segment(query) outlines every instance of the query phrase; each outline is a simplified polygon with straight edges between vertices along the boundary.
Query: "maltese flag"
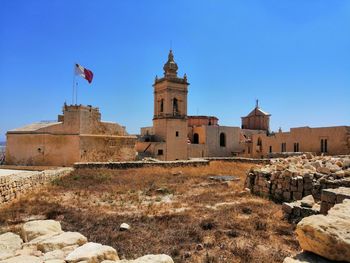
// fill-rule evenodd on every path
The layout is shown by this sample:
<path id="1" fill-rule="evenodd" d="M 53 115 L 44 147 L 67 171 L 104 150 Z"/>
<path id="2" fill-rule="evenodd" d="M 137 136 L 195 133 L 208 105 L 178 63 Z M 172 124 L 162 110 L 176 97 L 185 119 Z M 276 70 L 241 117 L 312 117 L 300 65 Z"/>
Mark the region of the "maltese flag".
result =
<path id="1" fill-rule="evenodd" d="M 75 64 L 75 74 L 78 75 L 79 75 L 84 78 L 89 82 L 87 83 L 91 83 L 93 78 L 93 73 L 92 71 L 85 68 L 78 64 Z"/>

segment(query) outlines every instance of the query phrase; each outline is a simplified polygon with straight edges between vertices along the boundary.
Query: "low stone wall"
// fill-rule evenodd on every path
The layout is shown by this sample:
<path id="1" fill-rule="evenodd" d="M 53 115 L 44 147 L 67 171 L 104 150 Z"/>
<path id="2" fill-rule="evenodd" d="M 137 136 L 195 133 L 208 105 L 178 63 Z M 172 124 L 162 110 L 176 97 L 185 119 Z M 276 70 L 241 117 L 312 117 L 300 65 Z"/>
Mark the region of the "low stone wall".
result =
<path id="1" fill-rule="evenodd" d="M 209 160 L 186 160 L 184 161 L 145 161 L 123 162 L 83 162 L 75 163 L 74 166 L 75 169 L 126 169 L 135 168 L 156 167 L 164 167 L 168 168 L 183 167 L 197 167 L 209 165 Z"/>
<path id="2" fill-rule="evenodd" d="M 205 160 L 213 161 L 217 161 L 234 162 L 252 163 L 255 164 L 270 164 L 271 162 L 271 160 L 269 159 L 259 159 L 240 157 L 206 157 Z"/>
<path id="3" fill-rule="evenodd" d="M 62 169 L 39 171 L 30 171 L 32 172 L 26 171 L 27 172 L 19 171 L 16 173 L 4 176 L 0 176 L 0 204 L 10 201 L 20 195 L 34 188 L 44 184 L 51 181 L 56 178 L 69 174 L 73 169 L 71 168 L 60 168 Z"/>
<path id="4" fill-rule="evenodd" d="M 350 199 L 350 188 L 342 187 L 335 189 L 325 189 L 322 191 L 321 198 L 321 204 L 320 213 L 325 214 L 327 214 L 328 210 L 332 208 L 335 204 L 339 204 L 343 202 L 343 200 L 348 199 Z"/>
<path id="5" fill-rule="evenodd" d="M 281 201 L 288 202 L 292 200 L 299 200 L 308 195 L 312 194 L 316 200 L 320 200 L 322 189 L 343 187 L 350 187 L 350 156 L 338 157 L 322 156 L 314 157 L 310 154 L 300 156 L 281 159 L 275 159 L 271 160 L 271 164 L 260 168 L 252 168 L 248 173 L 245 183 L 246 187 L 250 189 L 252 193 L 273 199 L 277 201 Z"/>

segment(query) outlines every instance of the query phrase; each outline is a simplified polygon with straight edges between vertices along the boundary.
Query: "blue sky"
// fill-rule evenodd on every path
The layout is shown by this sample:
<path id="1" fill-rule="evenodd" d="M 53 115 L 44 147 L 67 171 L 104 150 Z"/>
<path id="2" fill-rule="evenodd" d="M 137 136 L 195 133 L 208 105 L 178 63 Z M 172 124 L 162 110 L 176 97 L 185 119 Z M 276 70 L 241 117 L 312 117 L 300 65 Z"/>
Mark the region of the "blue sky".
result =
<path id="1" fill-rule="evenodd" d="M 83 79 L 79 80 L 79 103 L 99 106 L 104 120 L 115 121 L 126 126 L 129 132 L 138 133 L 140 127 L 152 125 L 153 107 L 153 93 L 152 86 L 155 75 L 161 76 L 171 42 L 180 75 L 186 73 L 190 82 L 188 100 L 188 115 L 214 115 L 218 117 L 221 125 L 240 126 L 240 117 L 249 113 L 258 97 L 262 109 L 272 114 L 271 121 L 272 129 L 306 126 L 316 127 L 321 126 L 350 125 L 350 0 L 294 0 L 188 1 L 130 1 L 105 0 L 101 1 L 35 0 L 0 0 L 0 140 L 4 139 L 6 131 L 27 124 L 43 120 L 55 120 L 65 101 L 70 104 L 72 95 L 72 63 L 77 62 L 93 71 L 96 76 L 90 86 Z"/>

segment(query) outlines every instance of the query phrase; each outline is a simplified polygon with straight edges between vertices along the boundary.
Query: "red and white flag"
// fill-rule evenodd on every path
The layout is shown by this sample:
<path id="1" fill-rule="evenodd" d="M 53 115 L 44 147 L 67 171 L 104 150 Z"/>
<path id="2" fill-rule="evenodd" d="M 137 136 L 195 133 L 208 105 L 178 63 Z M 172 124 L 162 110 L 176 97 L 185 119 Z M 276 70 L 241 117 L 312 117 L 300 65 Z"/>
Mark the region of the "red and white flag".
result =
<path id="1" fill-rule="evenodd" d="M 84 78 L 90 83 L 92 82 L 93 77 L 93 73 L 92 71 L 85 68 L 78 64 L 75 64 L 75 74 L 78 75 L 79 75 Z"/>

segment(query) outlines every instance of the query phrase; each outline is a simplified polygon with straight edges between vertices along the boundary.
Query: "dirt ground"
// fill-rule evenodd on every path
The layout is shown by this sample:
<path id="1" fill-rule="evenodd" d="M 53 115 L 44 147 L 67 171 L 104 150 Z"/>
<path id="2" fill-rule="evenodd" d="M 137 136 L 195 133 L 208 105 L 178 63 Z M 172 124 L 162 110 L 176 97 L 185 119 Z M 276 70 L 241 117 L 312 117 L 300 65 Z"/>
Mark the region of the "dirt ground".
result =
<path id="1" fill-rule="evenodd" d="M 174 262 L 282 262 L 284 258 L 300 250 L 293 231 L 294 226 L 283 220 L 280 205 L 250 194 L 244 191 L 245 172 L 253 165 L 249 164 L 222 162 L 211 162 L 209 167 L 189 168 L 150 168 L 119 170 L 83 170 L 75 171 L 70 175 L 54 181 L 51 185 L 26 195 L 15 201 L 0 207 L 0 232 L 9 231 L 18 231 L 19 224 L 31 218 L 46 218 L 60 220 L 64 230 L 81 232 L 91 241 L 102 243 L 116 248 L 120 257 L 130 259 L 144 255 L 164 253 L 173 256 Z M 210 179 L 210 176 L 231 175 L 240 180 L 228 182 L 222 182 Z M 132 228 L 127 231 L 119 231 L 120 223 L 128 223 Z"/>

